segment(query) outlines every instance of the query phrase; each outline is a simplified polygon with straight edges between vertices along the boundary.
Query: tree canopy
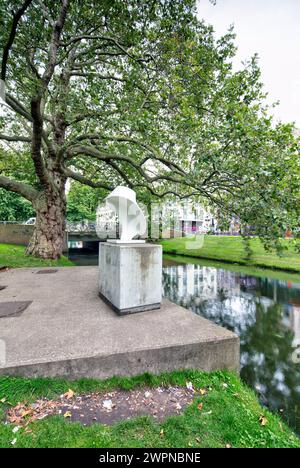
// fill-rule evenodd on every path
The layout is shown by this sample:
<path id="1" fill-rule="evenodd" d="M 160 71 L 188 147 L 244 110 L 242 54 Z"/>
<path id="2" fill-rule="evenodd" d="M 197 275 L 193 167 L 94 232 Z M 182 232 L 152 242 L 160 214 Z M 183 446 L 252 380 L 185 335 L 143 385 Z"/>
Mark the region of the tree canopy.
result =
<path id="1" fill-rule="evenodd" d="M 255 232 L 269 242 L 283 235 L 286 229 L 296 227 L 299 216 L 299 149 L 290 124 L 273 124 L 265 97 L 256 56 L 235 72 L 231 66 L 235 52 L 234 35 L 231 30 L 223 37 L 215 39 L 212 27 L 197 19 L 194 0 L 154 0 L 149 2 L 112 0 L 63 0 L 55 2 L 44 0 L 0 0 L 1 26 L 0 38 L 2 53 L 1 75 L 4 100 L 1 104 L 0 139 L 14 147 L 21 159 L 20 147 L 30 152 L 36 185 L 21 182 L 0 172 L 0 186 L 19 193 L 31 201 L 37 212 L 37 234 L 28 252 L 44 256 L 58 256 L 62 244 L 57 241 L 64 229 L 65 206 L 64 188 L 68 177 L 88 186 L 109 191 L 119 184 L 130 186 L 142 195 L 147 191 L 153 197 L 192 197 L 210 205 L 226 221 L 233 215 L 238 216 L 243 225 L 255 227 Z"/>

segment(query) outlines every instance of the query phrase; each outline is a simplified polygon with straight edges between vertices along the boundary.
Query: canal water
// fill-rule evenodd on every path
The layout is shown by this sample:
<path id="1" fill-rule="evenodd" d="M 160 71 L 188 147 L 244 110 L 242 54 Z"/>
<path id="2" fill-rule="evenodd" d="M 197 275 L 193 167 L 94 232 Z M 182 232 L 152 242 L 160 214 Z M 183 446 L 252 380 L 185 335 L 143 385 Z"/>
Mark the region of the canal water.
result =
<path id="1" fill-rule="evenodd" d="M 256 391 L 262 404 L 277 412 L 300 434 L 300 284 L 292 281 L 286 281 L 265 277 L 257 277 L 213 266 L 199 262 L 180 263 L 173 260 L 165 260 L 163 271 L 163 294 L 172 301 L 189 309 L 194 313 L 202 316 L 238 334 L 240 338 L 241 350 L 241 379 Z M 76 264 L 86 265 L 97 264 L 97 253 L 74 253 L 69 256 Z"/>

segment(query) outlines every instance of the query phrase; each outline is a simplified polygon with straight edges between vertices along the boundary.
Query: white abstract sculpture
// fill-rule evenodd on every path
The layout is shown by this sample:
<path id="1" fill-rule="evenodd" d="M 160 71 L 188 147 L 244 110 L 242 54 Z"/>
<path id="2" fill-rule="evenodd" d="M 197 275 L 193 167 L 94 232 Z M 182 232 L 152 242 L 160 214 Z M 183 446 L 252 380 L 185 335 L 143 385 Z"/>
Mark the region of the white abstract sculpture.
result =
<path id="1" fill-rule="evenodd" d="M 136 200 L 136 193 L 127 187 L 121 186 L 117 186 L 106 198 L 106 205 L 117 214 L 120 228 L 120 240 L 109 240 L 109 242 L 121 243 L 140 242 L 144 243 L 144 240 L 132 240 L 136 236 L 140 236 L 144 234 L 147 226 L 146 219 Z"/>

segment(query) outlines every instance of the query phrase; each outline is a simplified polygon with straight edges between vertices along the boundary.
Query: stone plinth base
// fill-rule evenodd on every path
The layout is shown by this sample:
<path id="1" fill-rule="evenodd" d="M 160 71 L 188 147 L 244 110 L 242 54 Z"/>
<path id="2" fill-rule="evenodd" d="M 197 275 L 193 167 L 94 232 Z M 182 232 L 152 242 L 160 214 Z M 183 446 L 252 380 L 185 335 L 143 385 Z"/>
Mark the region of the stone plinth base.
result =
<path id="1" fill-rule="evenodd" d="M 162 296 L 162 247 L 159 245 L 155 245 L 144 243 L 115 243 L 99 243 L 99 296 L 108 303 L 118 314 L 123 315 L 160 308 Z"/>

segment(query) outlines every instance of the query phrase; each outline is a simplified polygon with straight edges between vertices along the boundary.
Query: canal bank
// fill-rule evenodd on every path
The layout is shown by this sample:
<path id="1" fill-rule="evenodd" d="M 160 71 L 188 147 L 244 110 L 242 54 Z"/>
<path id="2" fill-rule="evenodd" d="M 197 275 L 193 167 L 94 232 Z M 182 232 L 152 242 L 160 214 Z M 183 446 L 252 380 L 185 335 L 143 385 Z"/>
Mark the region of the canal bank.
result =
<path id="1" fill-rule="evenodd" d="M 247 273 L 237 271 L 238 266 L 231 271 L 231 266 L 184 258 L 183 257 L 167 256 L 165 260 L 163 276 L 164 295 L 174 302 L 236 333 L 240 338 L 241 368 L 240 374 L 243 381 L 254 389 L 263 405 L 280 414 L 299 435 L 300 431 L 300 361 L 299 357 L 300 335 L 300 283 L 297 276 L 285 274 L 284 280 L 280 273 L 271 272 L 272 276 L 268 277 L 268 270 L 255 271 L 255 275 L 250 275 L 247 267 Z"/>
<path id="2" fill-rule="evenodd" d="M 241 379 L 254 389 L 263 405 L 278 413 L 293 428 L 300 434 L 300 365 L 298 361 L 298 351 L 300 335 L 300 275 L 264 269 L 172 255 L 164 255 L 163 284 L 165 297 L 178 304 L 238 334 L 240 338 L 241 354 Z M 97 265 L 98 259 L 96 252 L 82 252 L 78 250 L 72 252 L 70 259 L 77 264 L 84 264 L 86 260 L 91 264 Z"/>
<path id="3" fill-rule="evenodd" d="M 280 255 L 273 249 L 266 251 L 259 238 L 255 237 L 248 238 L 251 254 L 246 250 L 244 241 L 241 236 L 201 235 L 203 236 L 195 236 L 180 238 L 165 239 L 160 242 L 163 246 L 164 253 L 168 254 L 184 256 L 195 259 L 204 259 L 214 261 L 218 261 L 231 264 L 237 264 L 254 268 L 259 267 L 300 274 L 300 254 L 295 248 L 296 239 L 281 239 L 280 244 L 282 249 Z"/>

